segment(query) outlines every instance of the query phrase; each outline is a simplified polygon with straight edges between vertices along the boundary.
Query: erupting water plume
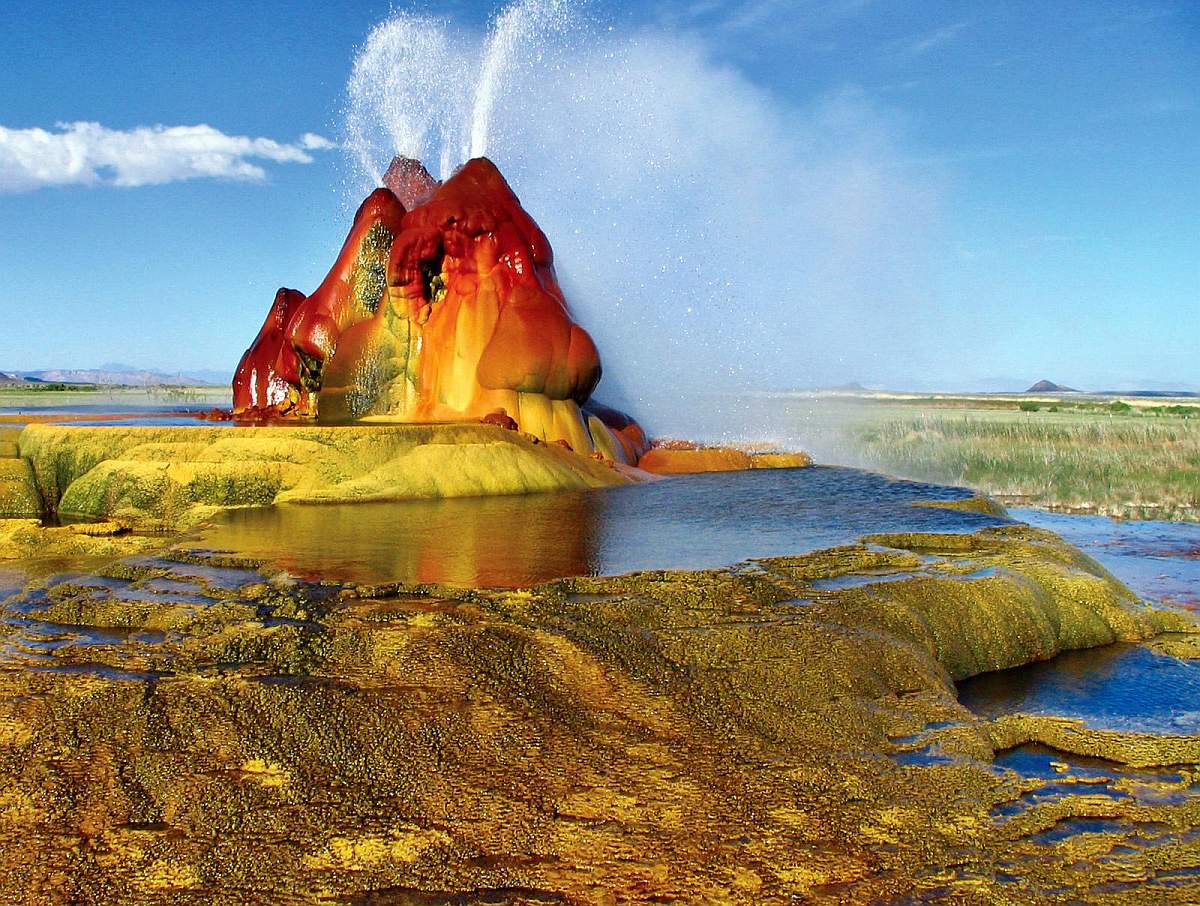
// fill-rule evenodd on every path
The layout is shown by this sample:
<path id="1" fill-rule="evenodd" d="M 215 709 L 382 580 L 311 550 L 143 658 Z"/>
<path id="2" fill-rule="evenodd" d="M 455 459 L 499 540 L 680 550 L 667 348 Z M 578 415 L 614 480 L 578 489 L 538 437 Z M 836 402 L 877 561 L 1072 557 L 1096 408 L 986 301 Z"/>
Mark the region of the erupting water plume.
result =
<path id="1" fill-rule="evenodd" d="M 503 9 L 494 19 L 488 35 L 482 38 L 453 33 L 448 23 L 425 16 L 398 13 L 373 29 L 355 60 L 348 88 L 349 103 L 346 113 L 347 144 L 360 170 L 380 186 L 384 168 L 395 155 L 437 164 L 440 177 L 445 180 L 467 159 L 489 155 L 489 135 L 496 106 L 515 78 L 546 61 L 546 50 L 580 29 L 582 20 L 568 0 L 522 0 Z"/>
<path id="2" fill-rule="evenodd" d="M 606 353 L 606 375 L 599 394 L 643 414 L 657 431 L 712 440 L 769 439 L 791 445 L 812 443 L 801 425 L 769 426 L 726 392 L 880 380 L 919 369 L 932 316 L 919 268 L 936 204 L 927 165 L 916 174 L 897 150 L 896 125 L 865 93 L 851 88 L 814 93 L 802 104 L 773 95 L 717 59 L 717 51 L 694 39 L 649 28 L 602 27 L 567 0 L 524 0 L 502 9 L 486 34 L 469 33 L 436 20 L 398 13 L 374 28 L 358 54 L 348 88 L 345 140 L 355 166 L 354 201 L 378 181 L 394 154 L 423 159 L 444 179 L 469 157 L 487 152 L 517 189 L 525 206 L 553 240 L 565 289 L 575 311 Z"/>

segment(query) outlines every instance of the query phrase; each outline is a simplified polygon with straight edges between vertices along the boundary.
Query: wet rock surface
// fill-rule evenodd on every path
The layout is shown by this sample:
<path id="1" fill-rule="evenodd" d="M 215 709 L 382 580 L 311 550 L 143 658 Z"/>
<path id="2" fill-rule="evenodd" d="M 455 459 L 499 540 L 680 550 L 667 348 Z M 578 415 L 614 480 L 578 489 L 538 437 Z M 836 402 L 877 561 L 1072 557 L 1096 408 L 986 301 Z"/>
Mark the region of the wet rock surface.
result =
<path id="1" fill-rule="evenodd" d="M 1190 625 L 1183 616 L 1152 610 L 1092 562 L 1047 532 L 1008 524 L 965 534 L 897 532 L 830 549 L 714 570 L 565 578 L 522 589 L 304 582 L 271 566 L 159 537 L 141 551 L 88 560 L 25 561 L 0 574 L 4 643 L 0 653 L 0 897 L 33 902 L 290 902 L 501 903 L 657 901 L 1036 902 L 1195 901 L 1200 885 L 1200 813 L 1196 737 L 1124 733 L 1053 715 L 976 715 L 958 702 L 954 681 L 1117 639 L 1131 645 Z"/>

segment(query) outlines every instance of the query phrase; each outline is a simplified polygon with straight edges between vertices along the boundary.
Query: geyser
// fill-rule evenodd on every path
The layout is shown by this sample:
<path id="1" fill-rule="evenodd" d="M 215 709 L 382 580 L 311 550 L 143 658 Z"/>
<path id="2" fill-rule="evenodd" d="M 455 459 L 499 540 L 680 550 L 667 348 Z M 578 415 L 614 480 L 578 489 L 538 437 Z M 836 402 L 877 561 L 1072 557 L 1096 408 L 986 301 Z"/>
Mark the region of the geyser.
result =
<path id="1" fill-rule="evenodd" d="M 647 446 L 644 433 L 634 421 L 605 407 L 584 408 L 601 376 L 600 354 L 588 333 L 573 321 L 554 270 L 551 245 L 491 161 L 475 157 L 444 183 L 438 185 L 419 162 L 397 156 L 384 177 L 385 184 L 365 199 L 333 268 L 312 296 L 281 288 L 256 340 L 242 357 L 234 379 L 234 413 L 241 418 L 313 418 L 337 422 L 374 418 L 408 422 L 443 422 L 484 418 L 623 464 L 635 464 Z"/>
<path id="2" fill-rule="evenodd" d="M 560 280 L 577 319 L 587 327 L 603 354 L 606 374 L 596 394 L 636 413 L 650 431 L 717 442 L 745 441 L 804 447 L 816 442 L 820 424 L 747 401 L 745 391 L 898 380 L 930 369 L 932 290 L 923 279 L 930 250 L 941 247 L 929 231 L 943 177 L 928 162 L 918 164 L 882 94 L 842 85 L 802 84 L 805 65 L 797 60 L 795 91 L 756 81 L 730 63 L 729 49 L 698 34 L 658 27 L 651 17 L 606 13 L 581 1 L 513 0 L 482 30 L 447 19 L 396 11 L 371 29 L 353 61 L 341 137 L 348 156 L 347 213 L 377 184 L 396 153 L 423 161 L 443 180 L 470 157 L 484 155 L 496 162 L 555 246 Z"/>

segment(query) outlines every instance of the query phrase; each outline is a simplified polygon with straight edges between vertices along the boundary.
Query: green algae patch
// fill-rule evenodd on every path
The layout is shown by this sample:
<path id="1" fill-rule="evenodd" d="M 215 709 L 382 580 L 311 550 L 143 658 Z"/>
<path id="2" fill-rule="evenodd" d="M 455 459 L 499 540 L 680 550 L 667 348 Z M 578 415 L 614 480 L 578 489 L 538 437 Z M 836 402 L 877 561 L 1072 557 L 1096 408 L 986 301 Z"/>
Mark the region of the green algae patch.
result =
<path id="1" fill-rule="evenodd" d="M 1200 660 L 1200 628 L 1194 624 L 1187 627 L 1172 631 L 1168 630 L 1147 643 L 1147 647 L 1160 653 L 1166 655 L 1184 660 Z"/>
<path id="2" fill-rule="evenodd" d="M 628 483 L 626 478 L 600 462 L 490 425 L 427 425 L 294 428 L 203 427 L 175 428 L 62 427 L 33 425 L 20 434 L 20 451 L 31 465 L 39 494 L 55 512 L 65 516 L 114 519 L 137 528 L 184 529 L 228 507 L 269 505 L 276 502 L 332 502 L 505 494 L 598 487 Z"/>
<path id="3" fill-rule="evenodd" d="M 1079 719 L 1043 715 L 1013 714 L 999 717 L 986 726 L 985 732 L 995 750 L 1008 749 L 1025 743 L 1037 742 L 1071 754 L 1102 758 L 1135 767 L 1151 767 L 1185 765 L 1200 765 L 1200 737 L 1183 735 L 1158 735 L 1146 733 L 1126 733 L 1088 727 Z"/>
<path id="4" fill-rule="evenodd" d="M 1150 608 L 1095 562 L 1051 533 L 1021 525 L 985 529 L 973 534 L 900 534 L 868 536 L 865 542 L 941 557 L 944 568 L 928 575 L 848 589 L 838 602 L 857 611 L 849 617 L 860 624 L 864 621 L 923 646 L 934 655 L 954 680 L 1050 658 L 1059 652 L 1122 641 L 1141 641 L 1175 624 L 1178 616 Z"/>
<path id="5" fill-rule="evenodd" d="M 983 495 L 976 495 L 962 499 L 950 500 L 922 501 L 914 505 L 965 512 L 974 512 L 1001 518 L 1009 518 L 1009 514 L 1004 506 L 990 497 Z"/>
<path id="6" fill-rule="evenodd" d="M 42 502 L 35 483 L 33 472 L 28 461 L 20 458 L 0 458 L 0 516 L 36 518 L 42 516 Z"/>
<path id="7" fill-rule="evenodd" d="M 45 527 L 38 519 L 15 519 L 0 519 L 0 561 L 24 561 L 109 558 L 127 555 L 164 546 L 164 539 L 119 533 L 116 526 L 110 525 L 102 535 L 86 527 L 68 526 Z"/>

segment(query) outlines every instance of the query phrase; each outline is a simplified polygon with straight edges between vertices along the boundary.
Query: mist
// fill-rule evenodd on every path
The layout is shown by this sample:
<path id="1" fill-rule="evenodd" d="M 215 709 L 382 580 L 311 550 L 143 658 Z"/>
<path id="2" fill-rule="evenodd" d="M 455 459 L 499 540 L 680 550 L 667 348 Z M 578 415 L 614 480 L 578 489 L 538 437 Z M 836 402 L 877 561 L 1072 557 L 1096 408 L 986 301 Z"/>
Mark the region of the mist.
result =
<path id="1" fill-rule="evenodd" d="M 901 124 L 854 89 L 816 97 L 803 107 L 791 106 L 732 69 L 717 65 L 704 41 L 647 30 L 620 35 L 559 2 L 509 6 L 502 65 L 496 66 L 496 37 L 464 34 L 433 20 L 397 15 L 375 29 L 356 61 L 346 121 L 354 175 L 348 182 L 348 199 L 360 200 L 396 152 L 422 158 L 445 177 L 473 151 L 495 160 L 526 207 L 549 236 L 573 314 L 597 340 L 605 371 L 597 397 L 629 408 L 656 430 L 698 433 L 721 407 L 722 435 L 761 433 L 745 423 L 744 392 L 897 379 L 920 370 L 933 310 L 925 276 L 939 222 L 939 179 L 904 162 Z M 480 96 L 491 98 L 481 137 Z M 419 80 L 402 82 L 416 68 L 425 73 Z"/>

